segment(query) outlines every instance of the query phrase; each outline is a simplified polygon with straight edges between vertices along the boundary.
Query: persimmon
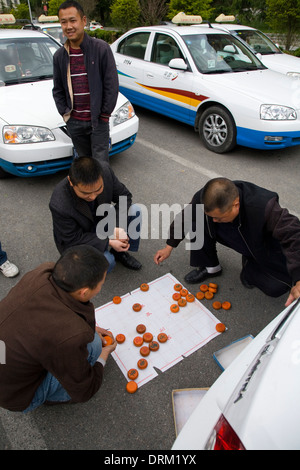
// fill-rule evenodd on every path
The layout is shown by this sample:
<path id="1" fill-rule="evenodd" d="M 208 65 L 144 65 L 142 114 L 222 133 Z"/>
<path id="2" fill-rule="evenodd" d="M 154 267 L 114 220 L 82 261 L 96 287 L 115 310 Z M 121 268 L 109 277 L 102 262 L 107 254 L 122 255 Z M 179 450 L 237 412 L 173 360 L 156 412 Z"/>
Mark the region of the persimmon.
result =
<path id="1" fill-rule="evenodd" d="M 147 283 L 142 283 L 140 286 L 140 288 L 143 292 L 144 290 L 144 292 L 149 290 L 149 285 Z"/>
<path id="2" fill-rule="evenodd" d="M 214 296 L 214 294 L 212 292 L 208 291 L 205 292 L 205 297 L 207 300 L 211 300 Z"/>
<path id="3" fill-rule="evenodd" d="M 134 345 L 138 347 L 140 347 L 143 343 L 144 341 L 142 337 L 138 336 L 134 338 L 133 341 Z"/>
<path id="4" fill-rule="evenodd" d="M 138 326 L 137 324 L 136 331 L 140 334 L 141 334 L 145 333 L 146 329 L 146 326 L 143 324 L 139 324 Z"/>
<path id="5" fill-rule="evenodd" d="M 141 304 L 137 303 L 135 303 L 132 307 L 134 311 L 135 311 L 137 312 L 141 310 L 142 308 Z"/>
<path id="6" fill-rule="evenodd" d="M 122 344 L 124 342 L 126 338 L 124 334 L 118 334 L 117 333 L 116 340 L 118 344 Z"/>
<path id="7" fill-rule="evenodd" d="M 212 303 L 212 307 L 217 310 L 221 309 L 222 305 L 220 301 L 215 301 Z"/>
<path id="8" fill-rule="evenodd" d="M 164 333 L 159 333 L 157 337 L 158 341 L 162 343 L 166 342 L 168 340 L 168 336 Z"/>
<path id="9" fill-rule="evenodd" d="M 180 291 L 182 289 L 182 285 L 180 284 L 175 284 L 174 287 L 175 292 L 176 291 Z"/>
<path id="10" fill-rule="evenodd" d="M 105 346 L 111 345 L 113 342 L 113 338 L 112 340 L 111 336 L 106 335 L 105 337 L 104 335 L 104 339 L 106 342 Z"/>
<path id="11" fill-rule="evenodd" d="M 136 392 L 138 388 L 138 386 L 136 382 L 134 381 L 129 381 L 126 386 L 126 388 L 127 392 L 132 394 Z"/>
<path id="12" fill-rule="evenodd" d="M 199 289 L 201 290 L 199 291 L 206 292 L 208 289 L 208 285 L 204 284 L 202 284 L 203 285 L 200 285 Z"/>
<path id="13" fill-rule="evenodd" d="M 173 313 L 177 313 L 179 310 L 179 306 L 175 304 L 172 304 L 170 308 L 171 312 Z"/>
<path id="14" fill-rule="evenodd" d="M 150 354 L 150 350 L 148 346 L 142 346 L 140 350 L 140 354 L 144 357 L 148 356 Z"/>
<path id="15" fill-rule="evenodd" d="M 188 294 L 186 297 L 187 302 L 194 302 L 195 298 L 196 297 L 192 294 Z"/>
<path id="16" fill-rule="evenodd" d="M 197 291 L 196 297 L 199 301 L 200 300 L 204 299 L 204 292 L 199 291 L 198 293 Z"/>
<path id="17" fill-rule="evenodd" d="M 128 378 L 132 380 L 135 380 L 138 376 L 139 374 L 137 370 L 133 368 L 131 369 L 127 372 L 127 374 Z"/>
<path id="18" fill-rule="evenodd" d="M 222 308 L 225 310 L 229 310 L 231 307 L 231 303 L 229 301 L 226 301 L 222 302 Z"/>
<path id="19" fill-rule="evenodd" d="M 114 296 L 113 299 L 113 303 L 116 304 L 120 304 L 121 302 L 121 297 L 119 296 Z"/>
<path id="20" fill-rule="evenodd" d="M 223 323 L 219 323 L 215 325 L 217 326 L 215 327 L 217 331 L 221 333 L 225 331 L 226 329 L 225 325 Z"/>

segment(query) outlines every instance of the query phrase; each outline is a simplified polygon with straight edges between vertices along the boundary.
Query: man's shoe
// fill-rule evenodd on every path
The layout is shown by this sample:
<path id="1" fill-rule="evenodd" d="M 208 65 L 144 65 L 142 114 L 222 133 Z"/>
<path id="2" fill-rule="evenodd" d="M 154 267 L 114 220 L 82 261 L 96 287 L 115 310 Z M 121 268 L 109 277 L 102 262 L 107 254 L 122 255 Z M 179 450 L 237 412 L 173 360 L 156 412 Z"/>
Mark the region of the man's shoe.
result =
<path id="1" fill-rule="evenodd" d="M 142 265 L 140 262 L 127 252 L 115 252 L 115 250 L 113 254 L 114 254 L 116 261 L 118 261 L 124 265 L 126 267 L 133 270 L 137 270 L 141 269 Z"/>
<path id="2" fill-rule="evenodd" d="M 3 275 L 10 278 L 17 276 L 19 273 L 19 269 L 12 263 L 8 260 L 0 266 L 0 273 L 1 271 Z"/>
<path id="3" fill-rule="evenodd" d="M 184 278 L 186 282 L 191 283 L 189 284 L 194 284 L 203 282 L 205 279 L 220 276 L 222 272 L 222 269 L 214 273 L 209 273 L 206 268 L 197 268 L 188 273 Z"/>
<path id="4" fill-rule="evenodd" d="M 246 287 L 248 289 L 253 289 L 254 287 L 254 285 L 249 284 L 247 280 L 245 278 L 243 271 L 240 274 L 240 278 L 241 282 L 245 288 Z"/>

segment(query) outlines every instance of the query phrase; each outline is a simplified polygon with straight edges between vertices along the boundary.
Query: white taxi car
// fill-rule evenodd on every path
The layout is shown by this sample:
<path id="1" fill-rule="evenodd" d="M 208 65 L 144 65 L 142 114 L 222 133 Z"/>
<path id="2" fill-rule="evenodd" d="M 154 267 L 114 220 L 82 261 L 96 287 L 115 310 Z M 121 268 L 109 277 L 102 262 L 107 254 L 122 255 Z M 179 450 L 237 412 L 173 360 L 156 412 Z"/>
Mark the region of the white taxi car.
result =
<path id="1" fill-rule="evenodd" d="M 251 50 L 237 38 L 221 30 L 208 27 L 177 26 L 176 25 L 142 27 L 133 29 L 123 35 L 111 45 L 115 58 L 119 76 L 120 90 L 132 103 L 191 125 L 200 135 L 202 141 L 207 148 L 217 153 L 224 153 L 234 148 L 236 144 L 257 149 L 278 149 L 300 145 L 300 81 L 291 79 L 266 68 Z"/>
<path id="2" fill-rule="evenodd" d="M 250 46 L 260 59 L 264 65 L 270 69 L 287 75 L 293 78 L 300 79 L 300 58 L 289 54 L 283 53 L 274 43 L 269 37 L 262 32 L 254 28 L 236 24 L 224 23 L 222 24 L 214 23 L 210 26 L 227 31 L 243 40 Z"/>
<path id="3" fill-rule="evenodd" d="M 260 333 L 246 347 L 230 364 L 206 393 L 185 424 L 178 435 L 173 445 L 172 450 L 300 450 L 299 424 L 300 418 L 300 405 L 299 401 L 300 387 L 300 343 L 299 339 L 300 319 L 300 298 L 280 314 Z"/>
<path id="4" fill-rule="evenodd" d="M 12 29 L 0 29 L 0 177 L 5 177 L 7 173 L 19 176 L 35 176 L 51 174 L 69 167 L 72 161 L 74 152 L 72 142 L 67 132 L 66 126 L 56 108 L 52 94 L 53 82 L 53 54 L 61 45 L 52 38 L 45 34 L 37 31 Z M 121 152 L 131 147 L 135 140 L 138 131 L 139 121 L 130 102 L 120 93 L 117 104 L 110 120 L 110 135 L 111 143 L 110 156 Z"/>

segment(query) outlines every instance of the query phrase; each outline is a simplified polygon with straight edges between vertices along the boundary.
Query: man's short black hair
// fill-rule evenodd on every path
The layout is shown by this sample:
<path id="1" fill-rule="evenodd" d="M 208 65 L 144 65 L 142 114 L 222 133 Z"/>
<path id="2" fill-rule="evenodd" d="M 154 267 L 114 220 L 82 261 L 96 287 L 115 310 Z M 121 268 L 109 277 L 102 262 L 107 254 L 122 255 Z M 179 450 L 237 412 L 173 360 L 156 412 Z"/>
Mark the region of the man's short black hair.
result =
<path id="1" fill-rule="evenodd" d="M 84 15 L 85 17 L 83 7 L 75 0 L 67 0 L 61 4 L 58 9 L 58 14 L 61 9 L 64 9 L 62 10 L 73 7 L 76 8 L 82 18 Z"/>
<path id="2" fill-rule="evenodd" d="M 65 291 L 72 293 L 79 289 L 87 287 L 94 290 L 101 280 L 102 281 L 108 268 L 108 262 L 104 255 L 97 249 L 89 245 L 79 245 L 67 249 L 61 256 L 55 265 L 53 270 L 52 277 L 56 285 Z"/>
<path id="3" fill-rule="evenodd" d="M 96 183 L 100 178 L 103 178 L 103 171 L 101 165 L 98 160 L 91 157 L 81 157 L 74 159 L 71 165 L 69 172 L 69 178 L 72 184 L 76 186 L 79 184 L 88 185 Z"/>
<path id="4" fill-rule="evenodd" d="M 239 195 L 238 189 L 234 183 L 230 180 L 226 178 L 220 177 L 209 180 L 204 187 L 202 193 L 202 202 L 204 205 L 204 209 L 205 213 L 209 213 L 218 208 L 221 212 L 226 212 L 231 206 L 235 200 Z"/>

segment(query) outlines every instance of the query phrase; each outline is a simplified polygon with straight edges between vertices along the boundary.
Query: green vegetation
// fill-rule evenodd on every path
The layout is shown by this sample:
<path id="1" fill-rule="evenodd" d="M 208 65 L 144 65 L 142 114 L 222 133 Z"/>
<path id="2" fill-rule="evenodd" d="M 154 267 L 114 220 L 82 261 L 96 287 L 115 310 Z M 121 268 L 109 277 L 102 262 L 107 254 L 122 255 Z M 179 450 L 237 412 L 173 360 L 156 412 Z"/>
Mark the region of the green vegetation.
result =
<path id="1" fill-rule="evenodd" d="M 285 38 L 285 49 L 289 50 L 299 41 L 300 23 L 300 0 L 78 0 L 83 6 L 89 21 L 96 20 L 110 29 L 116 29 L 116 31 L 104 31 L 97 30 L 89 34 L 97 37 L 101 37 L 109 42 L 115 40 L 120 33 L 137 26 L 156 24 L 169 20 L 181 10 L 187 14 L 201 15 L 204 21 L 214 21 L 219 14 L 234 15 L 239 23 L 255 27 L 267 33 L 282 33 Z M 28 5 L 27 0 L 22 0 L 18 7 L 11 10 L 3 7 L 4 3 L 0 0 L 0 12 L 7 13 L 12 12 L 17 19 L 29 19 Z M 29 0 L 33 16 L 37 17 L 44 13 L 43 8 L 46 0 Z M 47 0 L 48 15 L 56 15 L 60 4 L 64 0 Z"/>

